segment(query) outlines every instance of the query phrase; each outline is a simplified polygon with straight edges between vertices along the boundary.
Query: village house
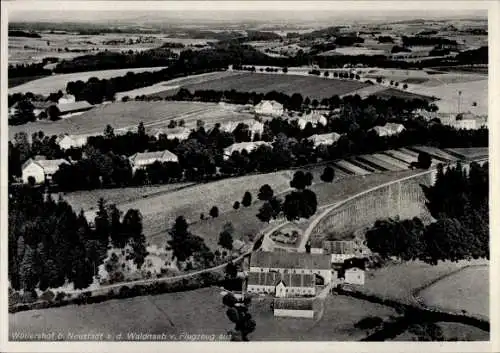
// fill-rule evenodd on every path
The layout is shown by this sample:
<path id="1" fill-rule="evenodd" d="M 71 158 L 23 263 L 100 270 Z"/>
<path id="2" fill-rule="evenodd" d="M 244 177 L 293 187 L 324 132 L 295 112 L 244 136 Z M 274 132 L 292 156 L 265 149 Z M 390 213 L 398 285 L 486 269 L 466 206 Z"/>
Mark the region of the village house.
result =
<path id="1" fill-rule="evenodd" d="M 252 293 L 275 295 L 277 297 L 293 297 L 309 295 L 314 297 L 315 293 L 315 276 L 311 274 L 280 273 L 276 272 L 249 272 L 248 277 L 247 292 Z"/>
<path id="2" fill-rule="evenodd" d="M 365 281 L 365 272 L 363 269 L 356 267 L 353 267 L 345 269 L 343 277 L 343 283 L 345 284 L 364 285 Z"/>
<path id="3" fill-rule="evenodd" d="M 75 96 L 73 95 L 67 94 L 58 99 L 57 105 L 58 104 L 62 104 L 60 105 L 74 103 L 76 102 Z"/>
<path id="4" fill-rule="evenodd" d="M 283 105 L 275 101 L 270 101 L 264 100 L 254 106 L 254 112 L 260 115 L 273 116 L 278 117 L 283 115 L 284 111 Z"/>
<path id="5" fill-rule="evenodd" d="M 224 159 L 229 159 L 234 152 L 239 152 L 241 153 L 244 149 L 248 152 L 250 152 L 263 145 L 271 145 L 267 142 L 261 141 L 256 141 L 254 142 L 244 142 L 232 144 L 232 145 L 224 149 Z"/>
<path id="6" fill-rule="evenodd" d="M 461 129 L 472 130 L 480 129 L 482 127 L 487 127 L 487 119 L 484 117 L 480 117 L 475 115 L 471 113 L 461 113 L 455 116 L 452 114 L 448 114 L 448 116 L 440 116 L 439 118 L 442 124 L 453 127 L 457 129 Z"/>
<path id="7" fill-rule="evenodd" d="M 66 150 L 72 148 L 77 148 L 82 147 L 86 145 L 89 137 L 98 136 L 103 135 L 99 133 L 94 133 L 96 134 L 87 134 L 73 135 L 67 134 L 59 136 L 56 142 L 60 147 L 61 149 Z"/>
<path id="8" fill-rule="evenodd" d="M 326 126 L 328 121 L 326 117 L 316 112 L 312 112 L 309 114 L 304 115 L 296 119 L 300 129 L 303 130 L 306 126 L 309 122 L 310 123 L 314 126 L 313 127 L 319 124 Z"/>
<path id="9" fill-rule="evenodd" d="M 288 317 L 305 318 L 314 319 L 314 312 L 313 301 L 310 299 L 286 299 L 276 298 L 273 303 L 273 312 L 275 317 Z"/>
<path id="10" fill-rule="evenodd" d="M 178 157 L 174 154 L 167 150 L 162 151 L 152 152 L 137 153 L 128 158 L 132 166 L 134 171 L 141 168 L 144 168 L 157 162 L 163 163 L 168 162 L 178 162 Z"/>
<path id="11" fill-rule="evenodd" d="M 252 138 L 257 134 L 262 135 L 262 134 L 264 130 L 264 124 L 254 119 L 246 119 L 248 120 L 238 121 L 234 121 L 226 123 L 221 125 L 220 130 L 221 131 L 232 133 L 240 123 L 242 123 L 248 126 L 249 131 L 251 132 L 251 136 Z"/>
<path id="12" fill-rule="evenodd" d="M 311 274 L 320 278 L 318 279 L 326 284 L 331 283 L 332 277 L 332 270 L 330 260 L 330 256 L 326 255 L 303 253 L 279 252 L 270 252 L 258 251 L 253 253 L 250 260 L 250 272 L 276 272 L 284 274 L 288 273 L 297 274 Z"/>
<path id="13" fill-rule="evenodd" d="M 167 129 L 158 129 L 154 131 L 153 135 L 156 139 L 160 139 L 160 135 L 166 135 L 167 139 L 171 140 L 176 139 L 180 141 L 188 139 L 191 132 L 189 129 L 185 128 L 175 128 L 171 129 L 165 128 Z"/>
<path id="14" fill-rule="evenodd" d="M 386 123 L 385 125 L 381 126 L 375 126 L 375 127 L 370 130 L 372 130 L 376 132 L 378 136 L 390 136 L 395 135 L 400 133 L 405 129 L 404 125 L 400 124 L 392 123 Z"/>
<path id="15" fill-rule="evenodd" d="M 53 176 L 59 169 L 62 164 L 70 164 L 67 160 L 61 159 L 51 160 L 43 159 L 39 156 L 28 160 L 23 164 L 22 169 L 22 179 L 23 183 L 29 183 L 29 178 L 32 177 L 34 178 L 36 184 L 38 184 L 51 181 Z"/>
<path id="16" fill-rule="evenodd" d="M 60 116 L 64 116 L 77 113 L 81 113 L 91 109 L 93 108 L 93 105 L 92 105 L 86 101 L 76 101 L 78 102 L 58 104 L 56 106 L 60 112 Z"/>
<path id="17" fill-rule="evenodd" d="M 317 147 L 321 145 L 330 145 L 338 141 L 341 136 L 340 134 L 333 132 L 332 133 L 322 134 L 316 134 L 309 137 L 308 140 L 312 141 L 314 145 L 314 147 Z"/>

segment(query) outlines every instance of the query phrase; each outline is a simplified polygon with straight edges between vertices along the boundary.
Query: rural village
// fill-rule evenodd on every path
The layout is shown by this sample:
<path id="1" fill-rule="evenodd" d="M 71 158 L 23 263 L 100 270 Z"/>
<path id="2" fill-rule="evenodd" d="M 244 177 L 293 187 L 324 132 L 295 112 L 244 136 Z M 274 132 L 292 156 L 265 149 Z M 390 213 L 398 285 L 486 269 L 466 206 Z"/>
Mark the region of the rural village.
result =
<path id="1" fill-rule="evenodd" d="M 8 216 L 9 340 L 40 341 L 49 330 L 65 333 L 57 340 L 77 340 L 104 332 L 104 340 L 182 340 L 182 333 L 223 336 L 230 341 L 489 341 L 488 16 L 442 19 L 332 20 L 317 23 L 300 21 L 279 25 L 270 20 L 186 24 L 169 20 L 125 20 L 119 25 L 87 21 L 28 21 L 19 16 L 9 22 L 8 115 Z"/>

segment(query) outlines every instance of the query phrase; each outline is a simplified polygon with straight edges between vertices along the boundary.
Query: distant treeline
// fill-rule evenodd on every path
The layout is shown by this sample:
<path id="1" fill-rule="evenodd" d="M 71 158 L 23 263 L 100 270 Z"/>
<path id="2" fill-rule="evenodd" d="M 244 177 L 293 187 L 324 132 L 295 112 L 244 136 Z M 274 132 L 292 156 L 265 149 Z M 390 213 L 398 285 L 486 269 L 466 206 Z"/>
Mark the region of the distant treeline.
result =
<path id="1" fill-rule="evenodd" d="M 52 71 L 44 68 L 45 63 L 36 63 L 32 64 L 26 64 L 8 65 L 8 78 L 20 77 L 33 76 L 38 76 L 51 75 Z"/>
<path id="2" fill-rule="evenodd" d="M 158 48 L 140 52 L 136 52 L 130 51 L 126 53 L 119 53 L 106 51 L 98 53 L 94 55 L 86 55 L 77 57 L 70 60 L 64 60 L 58 63 L 54 70 L 57 73 L 70 73 L 74 72 L 116 69 L 144 67 L 167 66 L 171 64 L 176 59 L 178 55 L 174 53 L 168 48 Z"/>
<path id="3" fill-rule="evenodd" d="M 446 45 L 457 45 L 457 41 L 444 38 L 440 37 L 422 36 L 402 36 L 402 42 L 405 47 L 410 46 L 425 46 Z"/>
<path id="4" fill-rule="evenodd" d="M 21 30 L 9 30 L 8 35 L 10 37 L 20 37 L 37 38 L 41 38 L 41 37 L 38 33 L 34 32 L 29 32 Z"/>

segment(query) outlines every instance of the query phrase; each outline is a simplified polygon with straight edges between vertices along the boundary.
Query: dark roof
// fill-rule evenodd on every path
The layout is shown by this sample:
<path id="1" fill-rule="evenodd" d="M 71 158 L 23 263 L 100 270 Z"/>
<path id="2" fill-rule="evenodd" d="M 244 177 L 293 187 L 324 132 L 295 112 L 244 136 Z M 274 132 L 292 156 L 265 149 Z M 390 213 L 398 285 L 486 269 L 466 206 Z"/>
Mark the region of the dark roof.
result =
<path id="1" fill-rule="evenodd" d="M 322 246 L 326 254 L 354 254 L 356 249 L 356 243 L 353 241 L 323 241 L 323 242 Z"/>
<path id="2" fill-rule="evenodd" d="M 315 276 L 311 274 L 294 274 L 292 273 L 282 274 L 275 272 L 250 272 L 248 275 L 248 284 L 251 285 L 276 286 L 281 280 L 288 287 L 315 287 Z"/>
<path id="3" fill-rule="evenodd" d="M 313 300 L 309 299 L 299 299 L 296 298 L 292 299 L 275 299 L 274 302 L 274 309 L 279 309 L 300 310 L 313 310 Z"/>
<path id="4" fill-rule="evenodd" d="M 282 252 L 278 253 L 274 252 L 269 252 L 259 251 L 252 254 L 250 264 L 251 267 L 273 268 L 308 269 L 330 269 L 330 257 L 327 255 L 320 255 L 305 253 L 298 253 Z"/>

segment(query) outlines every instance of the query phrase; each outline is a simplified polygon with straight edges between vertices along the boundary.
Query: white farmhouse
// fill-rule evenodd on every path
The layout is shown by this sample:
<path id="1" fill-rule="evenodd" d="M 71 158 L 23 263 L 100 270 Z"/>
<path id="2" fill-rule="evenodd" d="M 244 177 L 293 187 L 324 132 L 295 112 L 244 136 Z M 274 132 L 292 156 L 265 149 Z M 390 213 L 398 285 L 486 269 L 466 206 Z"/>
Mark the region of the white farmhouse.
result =
<path id="1" fill-rule="evenodd" d="M 376 132 L 378 136 L 390 136 L 395 135 L 400 133 L 405 129 L 404 125 L 400 124 L 390 123 L 386 123 L 385 125 L 381 126 L 375 126 L 375 127 L 370 130 L 372 130 Z"/>
<path id="2" fill-rule="evenodd" d="M 174 154 L 167 150 L 162 151 L 152 152 L 137 153 L 129 157 L 132 166 L 134 171 L 140 168 L 144 168 L 157 162 L 163 163 L 166 162 L 178 162 L 178 157 Z"/>
<path id="3" fill-rule="evenodd" d="M 284 111 L 283 105 L 275 101 L 270 101 L 264 100 L 254 106 L 255 113 L 259 114 L 260 115 L 273 116 L 278 117 L 283 115 Z"/>
<path id="4" fill-rule="evenodd" d="M 50 160 L 42 159 L 29 159 L 23 164 L 22 169 L 22 179 L 23 183 L 28 183 L 30 177 L 33 177 L 37 184 L 43 183 L 46 181 L 51 181 L 54 173 L 58 171 L 60 166 L 63 164 L 70 164 L 67 160 L 63 159 Z"/>
<path id="5" fill-rule="evenodd" d="M 321 134 L 316 134 L 309 137 L 308 139 L 314 143 L 314 147 L 318 147 L 320 145 L 330 145 L 336 142 L 341 136 L 341 135 L 335 132 L 331 132 L 333 133 Z"/>
<path id="6" fill-rule="evenodd" d="M 224 149 L 224 159 L 228 160 L 235 151 L 240 152 L 241 153 L 244 149 L 248 152 L 250 152 L 256 149 L 260 146 L 265 145 L 271 145 L 267 142 L 263 141 L 256 141 L 254 142 L 244 142 L 232 144 L 232 145 Z"/>
<path id="7" fill-rule="evenodd" d="M 362 254 L 361 249 L 359 245 L 356 241 L 352 240 L 326 240 L 322 241 L 318 240 L 319 241 L 311 241 L 311 254 L 325 254 L 331 256 L 331 264 L 342 264 L 346 260 L 350 259 Z"/>
<path id="8" fill-rule="evenodd" d="M 67 94 L 58 99 L 57 105 L 58 104 L 64 104 L 75 103 L 76 100 L 74 95 Z"/>
<path id="9" fill-rule="evenodd" d="M 242 123 L 248 126 L 249 130 L 251 133 L 252 139 L 255 134 L 260 134 L 261 136 L 264 130 L 264 125 L 263 123 L 253 119 L 246 119 L 248 120 L 238 121 L 233 121 L 225 123 L 226 124 L 221 125 L 220 130 L 221 131 L 232 133 L 240 123 Z"/>
<path id="10" fill-rule="evenodd" d="M 315 276 L 311 274 L 283 273 L 275 272 L 249 272 L 247 290 L 250 293 L 254 293 L 271 294 L 277 297 L 295 297 L 308 295 L 315 296 Z"/>
<path id="11" fill-rule="evenodd" d="M 344 282 L 345 284 L 364 285 L 365 281 L 365 271 L 357 267 L 353 267 L 345 270 L 344 275 Z"/>
<path id="12" fill-rule="evenodd" d="M 191 132 L 189 129 L 185 128 L 175 128 L 171 129 L 157 129 L 153 134 L 157 140 L 162 134 L 166 135 L 169 140 L 177 139 L 180 141 L 188 139 Z"/>
<path id="13" fill-rule="evenodd" d="M 251 254 L 250 267 L 250 272 L 277 272 L 283 274 L 291 273 L 294 274 L 311 274 L 323 280 L 324 284 L 330 283 L 332 279 L 332 270 L 329 255 L 316 255 L 307 253 L 269 252 L 259 251 Z"/>
<path id="14" fill-rule="evenodd" d="M 311 112 L 311 113 L 298 118 L 297 121 L 300 129 L 303 130 L 309 122 L 314 126 L 315 126 L 319 124 L 326 126 L 328 121 L 326 117 L 316 112 Z"/>
<path id="15" fill-rule="evenodd" d="M 94 133 L 96 134 L 84 134 L 74 135 L 66 134 L 61 136 L 57 139 L 57 143 L 60 147 L 61 149 L 66 150 L 72 148 L 77 148 L 82 147 L 86 145 L 89 137 L 99 136 L 102 134 L 98 133 Z"/>

